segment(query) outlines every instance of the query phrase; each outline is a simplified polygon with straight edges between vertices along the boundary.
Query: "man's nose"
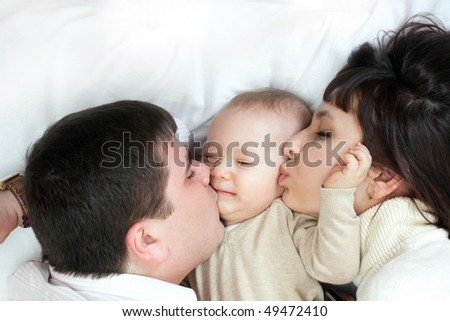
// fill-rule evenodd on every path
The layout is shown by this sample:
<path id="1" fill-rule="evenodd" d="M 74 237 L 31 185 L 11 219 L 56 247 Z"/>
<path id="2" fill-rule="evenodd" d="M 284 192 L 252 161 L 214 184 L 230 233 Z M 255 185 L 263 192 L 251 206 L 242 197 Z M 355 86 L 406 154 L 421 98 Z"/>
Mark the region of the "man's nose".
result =
<path id="1" fill-rule="evenodd" d="M 201 184 L 205 186 L 209 185 L 210 179 L 210 169 L 204 164 L 200 162 L 193 160 L 191 164 L 191 165 L 195 168 L 196 174 L 194 178 L 198 180 Z"/>

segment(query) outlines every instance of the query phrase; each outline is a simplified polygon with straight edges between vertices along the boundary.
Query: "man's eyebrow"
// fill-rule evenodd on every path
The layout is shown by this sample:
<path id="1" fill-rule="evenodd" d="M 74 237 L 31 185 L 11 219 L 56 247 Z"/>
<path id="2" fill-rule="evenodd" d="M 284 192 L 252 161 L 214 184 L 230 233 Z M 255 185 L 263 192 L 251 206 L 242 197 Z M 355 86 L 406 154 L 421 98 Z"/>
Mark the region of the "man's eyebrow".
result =
<path id="1" fill-rule="evenodd" d="M 187 175 L 191 167 L 191 163 L 192 159 L 191 158 L 190 153 L 186 148 L 186 163 L 185 174 Z"/>
<path id="2" fill-rule="evenodd" d="M 329 119 L 334 120 L 334 119 L 330 113 L 330 112 L 326 110 L 322 110 L 315 113 L 315 118 L 319 119 L 320 118 L 324 117 L 328 117 Z"/>

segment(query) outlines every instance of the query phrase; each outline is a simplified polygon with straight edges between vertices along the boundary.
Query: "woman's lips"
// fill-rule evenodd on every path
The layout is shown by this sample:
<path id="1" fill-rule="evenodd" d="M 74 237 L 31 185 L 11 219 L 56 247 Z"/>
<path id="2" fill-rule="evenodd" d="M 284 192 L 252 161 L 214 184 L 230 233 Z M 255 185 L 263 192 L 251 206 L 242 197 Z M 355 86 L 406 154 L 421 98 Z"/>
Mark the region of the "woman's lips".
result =
<path id="1" fill-rule="evenodd" d="M 278 184 L 281 184 L 283 180 L 287 177 L 288 177 L 288 174 L 281 166 L 279 175 L 278 180 Z"/>

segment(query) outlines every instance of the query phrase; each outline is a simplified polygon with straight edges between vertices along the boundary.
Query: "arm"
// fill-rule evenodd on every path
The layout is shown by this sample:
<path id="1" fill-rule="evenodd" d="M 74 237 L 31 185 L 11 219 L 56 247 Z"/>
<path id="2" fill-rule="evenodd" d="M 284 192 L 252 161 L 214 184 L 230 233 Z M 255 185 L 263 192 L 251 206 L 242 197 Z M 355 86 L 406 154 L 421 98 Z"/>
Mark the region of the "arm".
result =
<path id="1" fill-rule="evenodd" d="M 301 216 L 296 233 L 295 237 L 301 257 L 307 271 L 313 278 L 325 283 L 338 284 L 344 284 L 352 281 L 359 271 L 360 243 L 360 226 L 359 219 L 353 209 L 353 200 L 354 188 L 348 189 L 323 189 L 321 191 L 321 198 L 327 201 L 321 203 L 319 220 L 314 217 L 302 214 L 296 214 Z"/>
<path id="2" fill-rule="evenodd" d="M 1 181 L 0 182 L 0 242 L 1 244 L 17 226 L 29 227 L 28 215 L 28 208 L 24 198 L 23 183 L 22 185 L 23 176 L 17 173 Z"/>
<path id="3" fill-rule="evenodd" d="M 8 190 L 0 191 L 0 243 L 4 242 L 4 241 L 13 230 L 18 226 L 21 219 L 22 214 L 22 210 L 19 204 L 12 193 Z"/>
<path id="4" fill-rule="evenodd" d="M 360 228 L 359 219 L 354 209 L 354 193 L 356 189 L 365 179 L 371 164 L 370 154 L 365 146 L 358 144 L 343 156 L 346 165 L 333 168 L 326 180 L 320 194 L 320 214 L 318 219 L 304 215 L 299 225 L 298 234 L 295 238 L 299 240 L 298 248 L 307 272 L 314 278 L 322 282 L 337 284 L 343 284 L 352 281 L 359 271 L 360 257 Z"/>

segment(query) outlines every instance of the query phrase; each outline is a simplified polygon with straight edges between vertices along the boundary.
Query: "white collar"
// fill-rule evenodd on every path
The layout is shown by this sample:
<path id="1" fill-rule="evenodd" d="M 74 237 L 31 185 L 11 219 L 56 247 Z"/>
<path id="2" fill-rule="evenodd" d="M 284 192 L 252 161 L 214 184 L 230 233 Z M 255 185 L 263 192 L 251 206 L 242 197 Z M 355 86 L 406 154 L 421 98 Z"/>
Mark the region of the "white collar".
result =
<path id="1" fill-rule="evenodd" d="M 98 279 L 90 277 L 77 277 L 57 272 L 46 263 L 34 261 L 29 261 L 23 265 L 12 275 L 8 279 L 8 286 L 9 298 L 15 300 L 76 300 L 80 301 L 89 300 L 107 300 L 111 301 L 116 300 L 150 300 L 161 301 L 163 300 L 196 301 L 196 297 L 194 291 L 189 288 L 155 279 L 143 276 L 129 274 L 111 275 L 113 276 Z"/>
<path id="2" fill-rule="evenodd" d="M 50 272 L 49 283 L 56 285 L 64 285 L 70 288 L 88 300 L 183 300 L 196 301 L 196 296 L 192 289 L 171 283 L 148 277 L 130 274 L 118 274 L 103 278 L 81 277 L 77 277 L 57 272 L 50 266 Z"/>

